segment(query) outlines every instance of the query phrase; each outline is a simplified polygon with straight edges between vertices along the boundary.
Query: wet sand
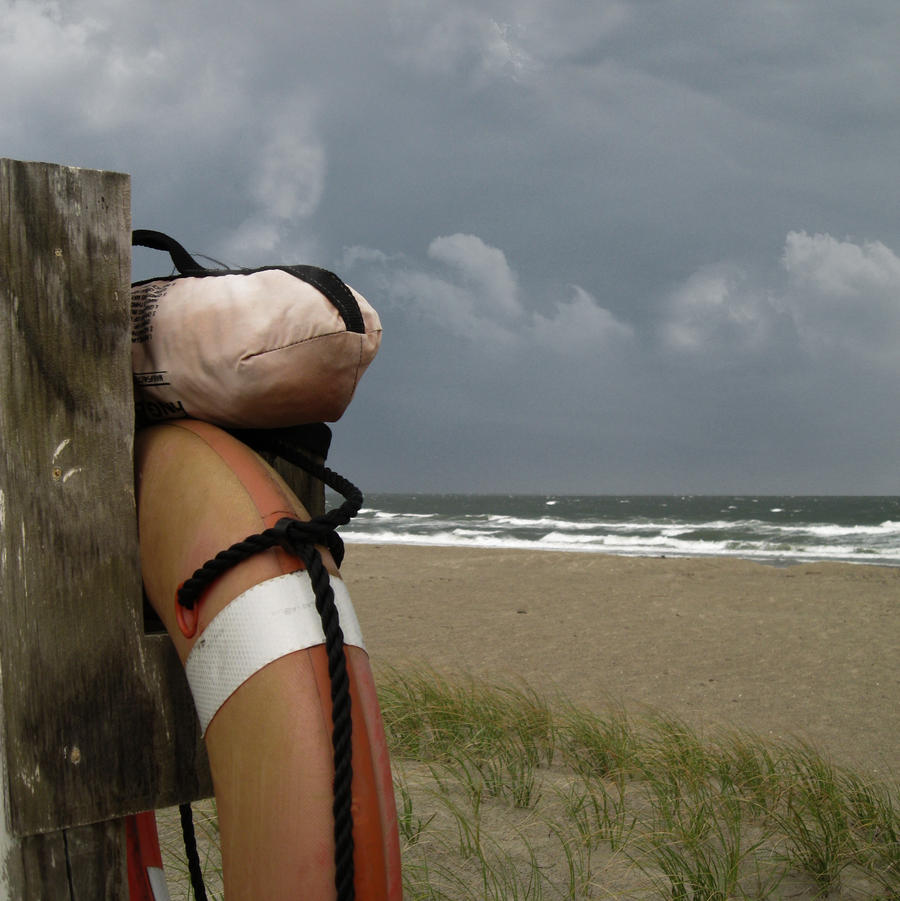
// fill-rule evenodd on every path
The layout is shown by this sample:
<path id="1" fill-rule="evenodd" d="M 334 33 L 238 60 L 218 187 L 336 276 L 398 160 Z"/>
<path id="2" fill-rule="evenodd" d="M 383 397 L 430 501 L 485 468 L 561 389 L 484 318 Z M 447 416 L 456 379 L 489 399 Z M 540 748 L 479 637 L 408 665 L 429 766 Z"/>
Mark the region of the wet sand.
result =
<path id="1" fill-rule="evenodd" d="M 806 741 L 836 762 L 881 778 L 900 778 L 900 568 L 821 563 L 779 568 L 741 560 L 634 558 L 589 554 L 350 544 L 342 569 L 355 603 L 375 670 L 383 666 L 426 665 L 446 674 L 463 673 L 498 680 L 521 679 L 549 694 L 559 692 L 578 705 L 599 710 L 617 702 L 636 713 L 647 708 L 680 717 L 696 728 L 742 728 L 768 738 Z"/>

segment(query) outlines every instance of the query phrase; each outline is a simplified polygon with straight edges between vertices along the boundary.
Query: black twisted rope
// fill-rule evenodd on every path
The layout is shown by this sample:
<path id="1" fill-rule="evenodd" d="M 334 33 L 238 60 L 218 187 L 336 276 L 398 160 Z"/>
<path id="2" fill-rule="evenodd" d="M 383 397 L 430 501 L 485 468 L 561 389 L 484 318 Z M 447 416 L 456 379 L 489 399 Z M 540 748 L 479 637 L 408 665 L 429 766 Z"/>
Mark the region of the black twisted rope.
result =
<path id="1" fill-rule="evenodd" d="M 298 554 L 305 564 L 314 588 L 317 609 L 322 621 L 331 687 L 332 711 L 332 739 L 334 770 L 332 811 L 334 820 L 335 858 L 335 884 L 339 901 L 352 901 L 354 896 L 353 825 L 351 808 L 352 796 L 352 728 L 349 680 L 343 648 L 343 636 L 328 573 L 316 548 L 308 544 L 297 548 Z"/>
<path id="2" fill-rule="evenodd" d="M 188 610 L 193 608 L 207 587 L 226 571 L 257 553 L 279 546 L 300 559 L 308 572 L 314 592 L 316 607 L 322 622 L 331 688 L 332 710 L 332 741 L 334 768 L 333 805 L 335 852 L 335 883 L 338 901 L 354 901 L 353 825 L 351 808 L 352 796 L 352 732 L 351 705 L 342 631 L 328 572 L 315 545 L 327 545 L 338 566 L 343 558 L 343 544 L 335 529 L 349 522 L 362 506 L 363 496 L 356 486 L 327 467 L 310 460 L 276 433 L 243 433 L 241 437 L 261 450 L 267 450 L 302 468 L 344 497 L 344 504 L 307 522 L 285 517 L 261 533 L 252 535 L 222 551 L 202 566 L 179 588 L 177 602 Z M 201 876 L 200 887 L 204 894 L 198 894 L 191 868 L 195 897 L 205 899 Z M 187 834 L 184 834 L 190 869 L 191 863 Z M 181 805 L 183 825 L 186 806 L 190 817 L 190 805 Z"/>
<path id="3" fill-rule="evenodd" d="M 182 833 L 185 846 L 191 884 L 195 901 L 207 901 L 207 896 L 200 864 L 193 821 L 191 803 L 179 804 Z"/>

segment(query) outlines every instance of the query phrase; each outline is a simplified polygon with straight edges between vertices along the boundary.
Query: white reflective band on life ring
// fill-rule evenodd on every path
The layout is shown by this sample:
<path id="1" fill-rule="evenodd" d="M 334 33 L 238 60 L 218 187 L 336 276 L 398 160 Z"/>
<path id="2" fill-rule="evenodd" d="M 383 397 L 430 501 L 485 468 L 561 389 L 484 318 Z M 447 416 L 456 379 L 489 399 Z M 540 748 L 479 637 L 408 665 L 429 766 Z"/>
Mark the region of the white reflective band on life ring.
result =
<path id="1" fill-rule="evenodd" d="M 212 619 L 195 644 L 186 661 L 185 668 L 204 736 L 211 720 L 230 695 L 255 673 L 270 663 L 295 651 L 324 644 L 325 638 L 310 578 L 306 570 L 299 570 L 257 584 L 234 599 Z M 331 583 L 345 644 L 364 648 L 360 627 L 346 587 L 342 580 L 331 575 Z"/>

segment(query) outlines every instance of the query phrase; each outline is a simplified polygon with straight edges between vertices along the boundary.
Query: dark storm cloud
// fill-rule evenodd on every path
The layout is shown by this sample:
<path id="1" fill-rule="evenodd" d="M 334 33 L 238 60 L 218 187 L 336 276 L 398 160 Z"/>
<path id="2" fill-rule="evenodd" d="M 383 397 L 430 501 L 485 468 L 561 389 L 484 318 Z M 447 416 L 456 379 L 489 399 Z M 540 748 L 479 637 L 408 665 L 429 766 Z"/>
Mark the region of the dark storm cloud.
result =
<path id="1" fill-rule="evenodd" d="M 86 1 L 3 3 L 0 21 L 0 154 L 131 172 L 135 225 L 169 230 L 193 249 L 235 265 L 304 260 L 335 268 L 373 301 L 385 324 L 384 346 L 335 435 L 333 460 L 371 490 L 896 492 L 900 438 L 900 232 L 895 206 L 900 115 L 895 97 L 900 16 L 893 3 L 722 3 L 397 2 L 308 4 L 223 2 L 211 14 L 189 4 Z M 145 252 L 135 259 L 139 276 L 156 272 L 163 262 Z"/>

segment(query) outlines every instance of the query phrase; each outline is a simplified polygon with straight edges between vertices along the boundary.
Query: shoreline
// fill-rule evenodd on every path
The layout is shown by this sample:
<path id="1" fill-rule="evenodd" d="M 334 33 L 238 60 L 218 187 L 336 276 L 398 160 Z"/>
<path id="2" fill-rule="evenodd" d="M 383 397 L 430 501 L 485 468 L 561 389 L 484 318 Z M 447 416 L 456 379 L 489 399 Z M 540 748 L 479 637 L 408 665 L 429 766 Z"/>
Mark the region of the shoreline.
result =
<path id="1" fill-rule="evenodd" d="M 428 539 L 420 541 L 406 539 L 387 542 L 381 538 L 369 539 L 362 533 L 354 533 L 350 529 L 350 538 L 342 531 L 341 535 L 348 547 L 362 546 L 403 547 L 440 550 L 445 549 L 495 551 L 515 551 L 532 553 L 591 554 L 624 558 L 686 560 L 690 559 L 707 560 L 742 561 L 780 568 L 808 564 L 831 563 L 853 566 L 870 567 L 900 568 L 900 560 L 864 559 L 853 559 L 836 556 L 814 555 L 807 557 L 794 557 L 762 554 L 756 555 L 749 554 L 713 552 L 707 553 L 681 553 L 670 551 L 663 553 L 624 553 L 621 549 L 607 550 L 593 546 L 584 548 L 547 546 L 536 542 L 517 545 L 511 542 L 483 543 L 442 543 Z"/>
<path id="2" fill-rule="evenodd" d="M 549 697 L 557 694 L 579 706 L 601 710 L 620 703 L 627 710 L 653 710 L 679 717 L 696 728 L 750 731 L 769 740 L 806 741 L 835 761 L 884 780 L 900 777 L 900 753 L 895 740 L 900 731 L 900 567 L 849 563 L 801 561 L 785 566 L 732 557 L 640 557 L 598 553 L 362 543 L 348 542 L 343 572 L 359 616 L 374 667 L 428 666 L 446 674 L 463 674 L 497 681 L 524 680 Z"/>

